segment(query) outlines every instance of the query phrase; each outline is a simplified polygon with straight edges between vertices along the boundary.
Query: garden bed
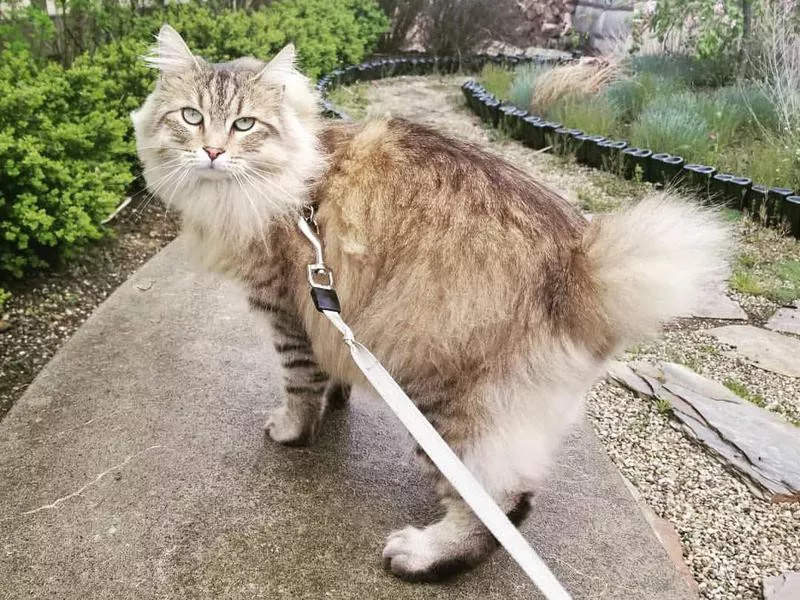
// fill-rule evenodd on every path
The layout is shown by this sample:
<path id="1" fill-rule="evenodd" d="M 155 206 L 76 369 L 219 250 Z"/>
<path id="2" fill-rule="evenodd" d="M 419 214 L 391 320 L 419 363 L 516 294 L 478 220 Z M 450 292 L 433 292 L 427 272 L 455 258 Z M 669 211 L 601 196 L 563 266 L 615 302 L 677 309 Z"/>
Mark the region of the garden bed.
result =
<path id="1" fill-rule="evenodd" d="M 463 89 L 469 107 L 491 125 L 535 149 L 547 148 L 559 153 L 574 153 L 580 162 L 658 184 L 684 187 L 705 201 L 719 202 L 748 213 L 755 221 L 789 230 L 800 237 L 800 197 L 792 191 L 800 188 L 800 143 L 794 121 L 797 116 L 786 108 L 793 100 L 780 95 L 773 80 L 743 79 L 728 82 L 701 61 L 676 56 L 639 56 L 635 57 L 581 60 L 567 66 L 486 64 L 476 81 L 467 82 Z"/>

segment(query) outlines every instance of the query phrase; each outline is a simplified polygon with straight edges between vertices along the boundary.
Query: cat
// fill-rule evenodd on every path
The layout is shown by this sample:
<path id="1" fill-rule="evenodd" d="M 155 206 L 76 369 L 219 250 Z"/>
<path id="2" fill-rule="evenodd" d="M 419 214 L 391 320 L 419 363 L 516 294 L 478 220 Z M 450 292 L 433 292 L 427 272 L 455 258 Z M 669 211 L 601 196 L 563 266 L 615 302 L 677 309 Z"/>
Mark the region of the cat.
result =
<path id="1" fill-rule="evenodd" d="M 243 283 L 253 310 L 269 319 L 285 375 L 286 402 L 266 422 L 267 435 L 283 445 L 312 443 L 327 409 L 345 400 L 350 386 L 366 384 L 337 332 L 313 307 L 305 272 L 314 252 L 295 224 L 302 211 L 313 206 L 327 262 L 334 272 L 344 320 L 387 368 L 497 502 L 518 525 L 529 510 L 529 498 L 546 475 L 551 456 L 568 429 L 581 417 L 584 392 L 604 373 L 607 360 L 632 341 L 656 332 L 661 322 L 690 311 L 705 281 L 725 269 L 729 234 L 716 213 L 662 191 L 624 212 L 587 220 L 562 197 L 497 156 L 419 124 L 389 117 L 360 123 L 323 123 L 311 84 L 297 69 L 291 44 L 266 63 L 249 57 L 214 65 L 193 54 L 176 31 L 164 25 L 148 62 L 161 73 L 154 90 L 132 117 L 147 186 L 180 212 L 192 253 L 206 267 Z M 420 452 L 421 465 L 432 473 L 446 515 L 426 528 L 406 527 L 389 535 L 383 553 L 384 564 L 393 574 L 411 581 L 434 581 L 478 564 L 494 550 L 497 542 Z"/>

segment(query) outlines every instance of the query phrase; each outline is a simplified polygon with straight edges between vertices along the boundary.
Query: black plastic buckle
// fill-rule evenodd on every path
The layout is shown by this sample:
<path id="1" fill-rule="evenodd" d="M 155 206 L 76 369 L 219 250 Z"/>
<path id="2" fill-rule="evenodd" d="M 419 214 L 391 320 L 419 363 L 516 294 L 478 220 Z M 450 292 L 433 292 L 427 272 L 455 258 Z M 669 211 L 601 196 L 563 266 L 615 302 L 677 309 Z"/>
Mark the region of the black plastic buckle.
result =
<path id="1" fill-rule="evenodd" d="M 330 289 L 318 287 L 311 287 L 311 296 L 316 309 L 320 312 L 327 311 L 341 313 L 341 308 L 338 296 L 334 289 Z"/>

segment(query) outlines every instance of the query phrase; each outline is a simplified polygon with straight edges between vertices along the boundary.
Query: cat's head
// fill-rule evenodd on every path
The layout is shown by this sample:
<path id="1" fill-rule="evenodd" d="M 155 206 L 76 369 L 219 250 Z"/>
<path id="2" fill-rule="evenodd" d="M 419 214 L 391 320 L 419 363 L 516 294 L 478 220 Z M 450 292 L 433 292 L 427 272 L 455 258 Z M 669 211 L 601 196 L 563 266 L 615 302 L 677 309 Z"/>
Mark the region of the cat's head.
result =
<path id="1" fill-rule="evenodd" d="M 155 88 L 140 109 L 132 113 L 139 154 L 148 188 L 182 213 L 187 224 L 220 242 L 246 244 L 259 234 L 269 219 L 294 214 L 306 200 L 308 185 L 324 166 L 317 139 L 318 111 L 317 99 L 307 79 L 296 70 L 294 48 L 289 44 L 267 63 L 251 58 L 241 58 L 228 63 L 212 64 L 193 54 L 177 32 L 166 24 L 158 34 L 156 45 L 146 61 L 161 72 Z"/>

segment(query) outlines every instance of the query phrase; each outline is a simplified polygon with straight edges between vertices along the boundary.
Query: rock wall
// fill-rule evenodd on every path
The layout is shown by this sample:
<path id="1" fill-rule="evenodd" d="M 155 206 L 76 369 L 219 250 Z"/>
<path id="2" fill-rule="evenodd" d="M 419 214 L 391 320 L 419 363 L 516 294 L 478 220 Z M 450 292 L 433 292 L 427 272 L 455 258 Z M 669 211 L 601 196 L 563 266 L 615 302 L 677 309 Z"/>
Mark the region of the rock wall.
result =
<path id="1" fill-rule="evenodd" d="M 521 22 L 519 33 L 528 45 L 544 47 L 550 47 L 558 40 L 562 40 L 572 32 L 588 37 L 590 47 L 601 51 L 623 39 L 627 39 L 631 30 L 630 24 L 634 8 L 632 0 L 519 0 L 519 6 L 524 16 Z"/>
<path id="2" fill-rule="evenodd" d="M 524 17 L 520 26 L 520 35 L 531 45 L 547 46 L 549 41 L 564 36 L 573 26 L 573 14 L 576 5 L 574 0 L 520 0 L 519 5 Z"/>

